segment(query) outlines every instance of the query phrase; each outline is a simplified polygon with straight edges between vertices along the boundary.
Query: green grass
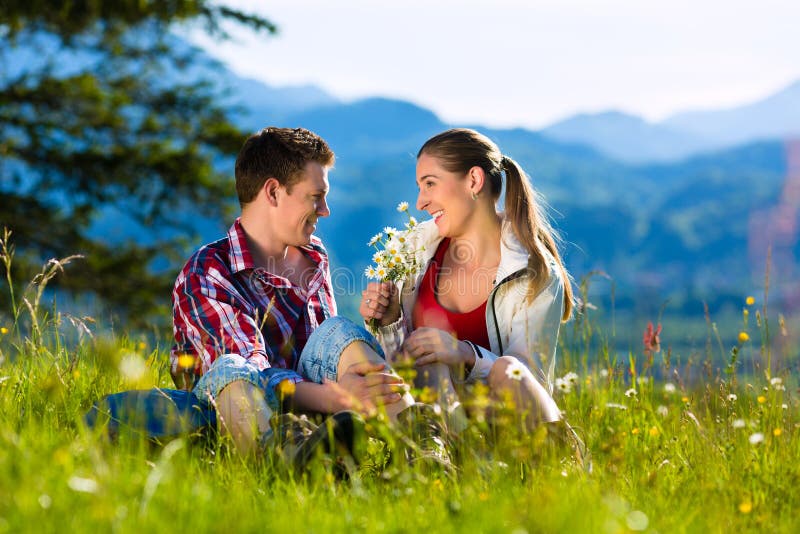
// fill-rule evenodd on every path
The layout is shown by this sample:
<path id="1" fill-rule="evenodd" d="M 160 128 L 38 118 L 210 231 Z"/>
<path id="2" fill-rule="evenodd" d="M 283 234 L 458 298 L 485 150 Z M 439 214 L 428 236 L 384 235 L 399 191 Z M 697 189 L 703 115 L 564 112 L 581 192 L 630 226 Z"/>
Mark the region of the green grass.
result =
<path id="1" fill-rule="evenodd" d="M 796 379 L 789 371 L 798 367 L 796 341 L 771 345 L 764 319 L 748 323 L 750 342 L 733 342 L 739 332 L 711 332 L 705 354 L 656 353 L 651 360 L 638 351 L 615 357 L 612 338 L 584 318 L 566 327 L 559 357 L 559 376 L 573 370 L 579 377 L 571 392 L 558 394 L 557 401 L 592 451 L 594 472 L 589 476 L 563 460 L 563 450 L 541 455 L 540 435 L 519 436 L 502 426 L 496 448 L 468 432 L 461 447 L 462 460 L 456 479 L 425 473 L 396 462 L 385 469 L 364 468 L 349 481 L 335 481 L 321 470 L 299 479 L 269 461 L 241 460 L 224 442 L 202 447 L 183 438 L 155 448 L 128 434 L 114 445 L 82 424 L 82 415 L 101 395 L 126 389 L 170 385 L 166 350 L 103 330 L 77 335 L 81 325 L 54 310 L 44 314 L 39 307 L 13 309 L 0 328 L 0 532 L 98 531 L 103 532 L 187 531 L 544 532 L 662 532 L 799 531 L 800 465 Z M 664 331 L 661 344 L 666 347 L 672 334 Z M 782 362 L 768 373 L 767 360 Z M 733 347 L 737 349 L 736 364 L 731 364 Z M 782 346 L 778 355 L 765 350 Z M 751 443 L 759 433 L 764 441 Z"/>

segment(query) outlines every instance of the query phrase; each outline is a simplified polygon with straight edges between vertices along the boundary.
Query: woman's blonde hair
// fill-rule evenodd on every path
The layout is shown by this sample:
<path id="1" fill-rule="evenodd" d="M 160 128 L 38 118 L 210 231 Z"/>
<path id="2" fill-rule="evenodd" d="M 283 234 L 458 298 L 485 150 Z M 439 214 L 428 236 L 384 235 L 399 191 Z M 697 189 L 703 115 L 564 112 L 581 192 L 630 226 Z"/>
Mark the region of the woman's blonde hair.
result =
<path id="1" fill-rule="evenodd" d="M 557 234 L 551 226 L 540 205 L 537 194 L 532 187 L 526 174 L 514 160 L 503 155 L 495 143 L 479 132 L 469 129 L 458 128 L 445 131 L 431 138 L 420 149 L 417 158 L 424 154 L 436 157 L 447 171 L 466 175 L 472 167 L 481 167 L 489 180 L 490 192 L 494 201 L 498 200 L 502 191 L 502 172 L 506 174 L 505 212 L 516 236 L 529 253 L 528 266 L 531 281 L 528 290 L 528 298 L 534 298 L 546 284 L 549 278 L 549 269 L 547 257 L 542 249 L 543 246 L 555 260 L 562 277 L 564 288 L 564 310 L 561 319 L 565 321 L 571 316 L 573 304 L 573 294 L 569 276 L 564 266 L 556 245 Z"/>

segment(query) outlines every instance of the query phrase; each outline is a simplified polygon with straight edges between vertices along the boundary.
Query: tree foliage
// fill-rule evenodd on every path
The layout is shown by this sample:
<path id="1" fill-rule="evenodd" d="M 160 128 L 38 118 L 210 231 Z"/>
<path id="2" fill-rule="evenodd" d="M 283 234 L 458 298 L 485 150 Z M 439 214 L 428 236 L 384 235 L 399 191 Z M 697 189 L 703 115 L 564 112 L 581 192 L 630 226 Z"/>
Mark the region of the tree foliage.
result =
<path id="1" fill-rule="evenodd" d="M 130 317 L 138 317 L 168 301 L 175 263 L 183 253 L 181 245 L 191 235 L 193 218 L 220 218 L 232 194 L 227 162 L 236 154 L 246 135 L 230 121 L 218 80 L 208 80 L 209 60 L 170 32 L 175 25 L 201 24 L 207 33 L 225 40 L 232 29 L 275 33 L 275 26 L 263 18 L 203 0 L 82 0 L 62 2 L 59 7 L 42 0 L 0 0 L 0 221 L 13 230 L 23 267 L 15 271 L 23 279 L 44 259 L 79 253 L 87 258 L 59 282 L 70 291 L 90 291 Z M 107 239 L 99 226 L 118 216 L 144 228 L 156 229 L 157 239 L 145 244 L 133 238 L 122 242 Z"/>

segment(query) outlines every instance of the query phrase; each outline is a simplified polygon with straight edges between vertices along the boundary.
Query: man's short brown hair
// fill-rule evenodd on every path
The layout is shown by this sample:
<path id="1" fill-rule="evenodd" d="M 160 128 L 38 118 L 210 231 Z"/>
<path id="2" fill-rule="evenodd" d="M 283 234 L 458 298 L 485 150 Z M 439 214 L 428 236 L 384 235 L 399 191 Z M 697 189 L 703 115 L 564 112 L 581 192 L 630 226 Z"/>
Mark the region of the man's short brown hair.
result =
<path id="1" fill-rule="evenodd" d="M 326 142 L 319 136 L 303 128 L 287 128 L 267 127 L 247 139 L 237 157 L 235 168 L 236 189 L 239 201 L 242 206 L 254 200 L 268 178 L 273 177 L 290 192 L 293 185 L 298 182 L 307 163 L 312 161 L 326 167 L 333 166 L 335 159 L 335 155 Z"/>

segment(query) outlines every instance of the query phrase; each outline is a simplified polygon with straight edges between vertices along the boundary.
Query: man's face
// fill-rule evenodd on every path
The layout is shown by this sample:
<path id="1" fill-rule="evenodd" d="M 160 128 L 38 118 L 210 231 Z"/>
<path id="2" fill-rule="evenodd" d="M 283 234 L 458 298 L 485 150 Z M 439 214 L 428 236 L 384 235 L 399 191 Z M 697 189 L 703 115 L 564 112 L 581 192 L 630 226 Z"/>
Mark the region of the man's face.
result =
<path id="1" fill-rule="evenodd" d="M 328 173 L 328 168 L 316 162 L 308 162 L 303 171 L 301 179 L 290 188 L 292 192 L 288 192 L 282 185 L 279 190 L 278 213 L 278 222 L 280 226 L 282 240 L 289 246 L 301 246 L 309 244 L 311 235 L 315 232 L 318 218 L 328 216 L 330 212 L 326 200 L 326 196 L 329 190 Z"/>

